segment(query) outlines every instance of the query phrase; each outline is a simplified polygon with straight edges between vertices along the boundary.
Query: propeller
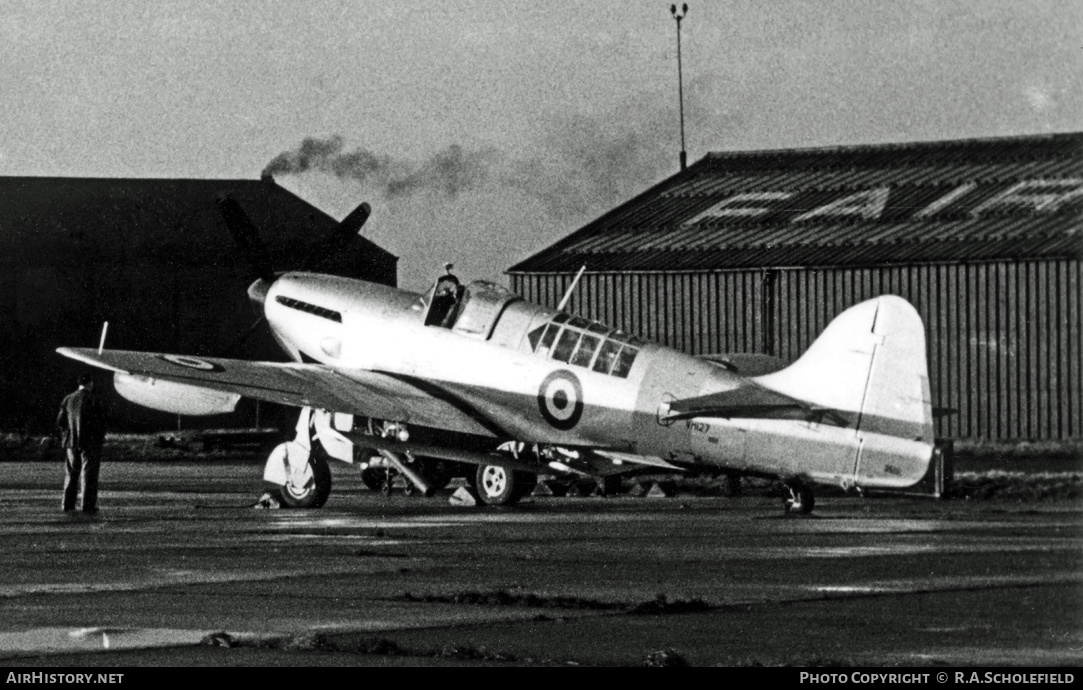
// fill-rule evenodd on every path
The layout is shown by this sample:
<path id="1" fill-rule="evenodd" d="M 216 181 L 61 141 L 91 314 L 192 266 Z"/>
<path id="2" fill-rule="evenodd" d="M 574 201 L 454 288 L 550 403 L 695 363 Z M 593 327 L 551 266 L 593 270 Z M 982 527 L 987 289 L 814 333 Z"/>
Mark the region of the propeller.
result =
<path id="1" fill-rule="evenodd" d="M 235 242 L 254 269 L 259 279 L 268 283 L 272 283 L 276 277 L 266 248 L 259 236 L 258 231 L 236 201 L 231 197 L 226 196 L 216 199 L 226 224 Z"/>
<path id="2" fill-rule="evenodd" d="M 314 243 L 312 248 L 302 261 L 299 270 L 316 270 L 328 260 L 345 250 L 356 237 L 371 213 L 371 206 L 367 203 L 362 203 L 342 220 L 335 229 L 322 239 Z"/>
<path id="3" fill-rule="evenodd" d="M 226 194 L 216 199 L 226 225 L 236 244 L 258 277 L 247 290 L 250 301 L 263 306 L 268 290 L 280 274 L 275 272 L 266 247 L 259 235 L 258 230 L 236 200 Z M 371 206 L 367 203 L 362 203 L 342 220 L 327 236 L 315 242 L 296 270 L 314 270 L 322 266 L 336 255 L 342 253 L 356 237 L 371 213 Z M 258 328 L 266 320 L 262 312 L 260 317 L 235 341 L 224 351 L 224 357 L 237 350 Z"/>

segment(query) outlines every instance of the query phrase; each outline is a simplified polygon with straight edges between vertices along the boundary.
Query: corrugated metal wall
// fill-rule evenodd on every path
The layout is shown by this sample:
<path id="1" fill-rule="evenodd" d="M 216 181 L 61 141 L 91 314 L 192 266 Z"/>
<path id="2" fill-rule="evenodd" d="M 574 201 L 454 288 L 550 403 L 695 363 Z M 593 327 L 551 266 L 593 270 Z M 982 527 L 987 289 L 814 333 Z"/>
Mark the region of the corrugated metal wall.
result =
<path id="1" fill-rule="evenodd" d="M 693 354 L 733 352 L 768 352 L 789 360 L 800 355 L 834 316 L 855 303 L 883 294 L 898 294 L 914 304 L 926 325 L 933 404 L 958 411 L 938 421 L 938 436 L 949 438 L 990 439 L 1058 439 L 1083 437 L 1083 264 L 1078 260 L 1044 261 L 864 268 L 759 270 L 704 273 L 585 274 L 576 288 L 570 310 Z M 556 306 L 573 276 L 512 274 L 512 289 L 531 301 Z"/>

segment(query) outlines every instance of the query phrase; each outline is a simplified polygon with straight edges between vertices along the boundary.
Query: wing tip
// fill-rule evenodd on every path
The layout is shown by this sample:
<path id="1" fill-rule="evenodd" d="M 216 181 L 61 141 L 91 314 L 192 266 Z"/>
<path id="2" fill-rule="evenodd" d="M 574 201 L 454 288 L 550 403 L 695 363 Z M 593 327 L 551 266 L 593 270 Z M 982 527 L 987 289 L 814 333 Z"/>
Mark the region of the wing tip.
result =
<path id="1" fill-rule="evenodd" d="M 132 373 L 127 370 L 110 365 L 105 362 L 97 356 L 97 352 L 94 349 L 82 348 L 60 347 L 55 350 L 60 355 L 92 366 L 111 371 L 126 374 Z"/>

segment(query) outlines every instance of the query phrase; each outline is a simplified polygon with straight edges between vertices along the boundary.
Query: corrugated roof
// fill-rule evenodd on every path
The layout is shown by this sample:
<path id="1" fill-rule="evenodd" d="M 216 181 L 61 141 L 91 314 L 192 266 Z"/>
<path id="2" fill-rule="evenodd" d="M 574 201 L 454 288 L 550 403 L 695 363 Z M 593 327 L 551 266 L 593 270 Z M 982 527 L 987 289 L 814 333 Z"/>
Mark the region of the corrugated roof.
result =
<path id="1" fill-rule="evenodd" d="M 1028 258 L 1077 258 L 1083 256 L 1083 132 L 1051 135 L 788 150 L 713 153 L 539 253 L 510 268 L 508 273 L 566 273 L 586 264 L 589 272 L 694 271 L 766 267 L 848 266 L 909 263 L 1010 260 Z"/>

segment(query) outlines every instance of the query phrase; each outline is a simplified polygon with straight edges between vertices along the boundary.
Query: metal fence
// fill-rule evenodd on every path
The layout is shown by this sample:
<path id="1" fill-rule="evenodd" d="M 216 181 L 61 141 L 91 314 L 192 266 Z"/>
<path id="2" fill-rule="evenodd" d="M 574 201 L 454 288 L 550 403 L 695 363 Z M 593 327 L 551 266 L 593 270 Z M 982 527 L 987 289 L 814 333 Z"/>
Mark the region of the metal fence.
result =
<path id="1" fill-rule="evenodd" d="M 956 411 L 937 421 L 937 435 L 948 438 L 989 439 L 1062 439 L 1083 437 L 1083 334 L 1081 328 L 1083 261 L 1054 260 L 848 268 L 802 268 L 674 273 L 586 273 L 574 290 L 570 310 L 689 353 L 763 352 L 795 360 L 837 314 L 856 303 L 883 294 L 901 295 L 916 307 L 926 326 L 931 389 L 935 405 Z M 511 274 L 512 288 L 529 300 L 555 307 L 573 279 L 570 274 Z"/>

